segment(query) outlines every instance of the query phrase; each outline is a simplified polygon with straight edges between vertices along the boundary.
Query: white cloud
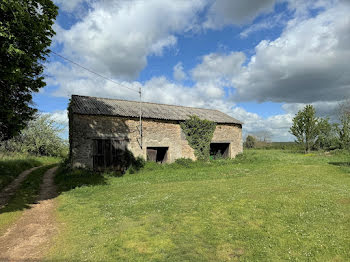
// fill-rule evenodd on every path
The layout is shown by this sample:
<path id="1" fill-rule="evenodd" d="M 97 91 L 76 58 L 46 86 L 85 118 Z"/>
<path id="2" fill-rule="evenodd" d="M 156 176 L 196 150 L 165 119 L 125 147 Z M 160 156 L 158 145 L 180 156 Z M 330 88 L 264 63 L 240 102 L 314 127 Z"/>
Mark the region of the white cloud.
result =
<path id="1" fill-rule="evenodd" d="M 150 55 L 161 55 L 164 49 L 175 45 L 177 41 L 175 34 L 189 30 L 196 24 L 197 14 L 205 5 L 205 0 L 183 1 L 161 0 L 155 0 L 139 1 L 135 0 L 133 1 L 104 1 L 92 2 L 90 6 L 90 10 L 82 20 L 73 25 L 70 29 L 66 30 L 59 28 L 55 40 L 63 45 L 63 53 L 74 60 L 80 62 L 96 71 L 118 78 L 131 79 L 135 78 L 138 74 L 147 64 L 147 57 Z"/>
<path id="2" fill-rule="evenodd" d="M 289 129 L 292 124 L 292 120 L 293 116 L 292 114 L 287 114 L 275 115 L 267 118 L 263 118 L 255 113 L 248 112 L 244 109 L 240 107 L 235 107 L 230 114 L 231 115 L 239 119 L 244 122 L 243 128 L 243 132 L 244 136 L 251 134 L 257 134 L 263 131 L 271 134 L 271 139 L 274 141 L 293 141 L 293 136 L 289 133 Z"/>
<path id="3" fill-rule="evenodd" d="M 176 64 L 173 69 L 173 78 L 178 81 L 182 81 L 186 79 L 187 77 L 186 73 L 184 72 L 184 68 L 182 62 L 180 62 Z"/>
<path id="4" fill-rule="evenodd" d="M 59 110 L 55 111 L 51 113 L 50 112 L 52 119 L 53 119 L 59 123 L 64 125 L 67 126 L 68 124 L 68 111 L 66 110 Z"/>
<path id="5" fill-rule="evenodd" d="M 204 93 L 207 97 L 220 98 L 224 96 L 224 92 L 223 88 L 226 86 L 230 86 L 232 76 L 239 73 L 241 66 L 245 59 L 245 55 L 241 52 L 232 52 L 228 54 L 211 53 L 202 57 L 201 63 L 191 70 L 191 77 L 195 82 L 195 86 L 199 92 Z"/>
<path id="6" fill-rule="evenodd" d="M 341 3 L 322 12 L 315 17 L 301 20 L 297 18 L 290 21 L 281 36 L 274 41 L 263 40 L 255 47 L 255 54 L 240 74 L 234 77 L 233 84 L 237 91 L 235 99 L 241 101 L 267 101 L 297 103 L 310 103 L 318 101 L 337 101 L 350 96 L 350 68 L 348 64 L 350 57 L 350 19 L 349 14 L 350 6 Z"/>
<path id="7" fill-rule="evenodd" d="M 210 104 L 217 99 L 223 99 L 221 89 L 217 90 L 217 87 L 198 86 L 192 87 L 187 87 L 180 84 L 170 82 L 169 80 L 162 76 L 154 77 L 142 84 L 136 81 L 132 82 L 115 80 L 116 84 L 94 76 L 75 67 L 65 66 L 59 63 L 52 63 L 47 66 L 47 74 L 52 76 L 46 80 L 51 85 L 59 85 L 59 88 L 52 94 L 62 97 L 69 97 L 73 94 L 114 98 L 134 100 L 138 100 L 139 95 L 137 90 L 142 87 L 144 101 L 171 104 L 184 105 L 202 107 L 210 107 Z"/>
<path id="8" fill-rule="evenodd" d="M 195 67 L 191 72 L 192 78 L 196 81 L 200 83 L 215 82 L 221 82 L 219 81 L 225 82 L 229 81 L 233 75 L 238 74 L 245 59 L 245 55 L 241 52 L 232 52 L 228 54 L 211 53 L 202 57 L 202 62 Z"/>
<path id="9" fill-rule="evenodd" d="M 339 101 L 320 101 L 311 103 L 314 107 L 316 111 L 316 115 L 320 117 L 329 117 L 332 121 L 336 121 L 338 120 L 338 116 L 340 103 L 344 102 L 346 100 L 341 100 Z M 307 104 L 305 103 L 287 103 L 281 106 L 287 113 L 294 115 L 298 113 L 298 111 L 303 109 Z"/>
<path id="10" fill-rule="evenodd" d="M 202 84 L 198 84 L 192 87 L 187 87 L 177 83 L 173 83 L 161 75 L 160 77 L 154 77 L 142 84 L 138 82 L 129 82 L 119 81 L 121 85 L 137 90 L 141 85 L 143 93 L 143 101 L 207 108 L 217 109 L 234 117 L 244 122 L 243 129 L 245 134 L 259 132 L 257 131 L 267 130 L 272 134 L 272 138 L 276 141 L 285 141 L 293 139 L 288 132 L 291 121 L 291 114 L 273 116 L 265 119 L 256 114 L 248 112 L 245 109 L 238 107 L 224 96 L 222 89 L 214 85 L 210 86 Z M 75 94 L 113 98 L 134 100 L 138 100 L 138 93 L 104 80 L 97 78 L 90 78 L 73 68 L 61 68 L 53 65 L 47 69 L 60 73 L 50 80 L 52 84 L 60 83 L 61 87 L 54 93 L 58 96 L 70 97 L 71 94 Z M 62 111 L 54 113 L 62 122 L 66 117 L 66 111 Z M 75 79 L 70 77 L 72 74 L 78 77 Z"/>
<path id="11" fill-rule="evenodd" d="M 244 122 L 244 133 L 254 133 L 264 130 L 271 132 L 275 141 L 293 140 L 288 131 L 294 114 L 307 103 L 313 103 L 320 115 L 328 115 L 337 102 L 350 94 L 350 71 L 348 64 L 350 57 L 350 29 L 349 6 L 342 2 L 332 1 L 333 5 L 329 5 L 329 1 L 300 2 L 296 5 L 297 0 L 288 0 L 290 9 L 296 10 L 294 19 L 289 21 L 281 36 L 274 41 L 262 41 L 255 47 L 255 55 L 244 65 L 246 57 L 242 52 L 218 53 L 211 53 L 202 57 L 200 63 L 188 72 L 194 83 L 190 88 L 161 76 L 154 77 L 143 83 L 131 80 L 147 65 L 147 57 L 151 55 L 161 56 L 166 48 L 173 48 L 177 43 L 176 35 L 191 30 L 197 26 L 198 13 L 207 5 L 206 0 L 186 1 L 155 0 L 143 1 L 112 1 L 90 2 L 91 8 L 87 15 L 68 31 L 58 27 L 56 41 L 63 43 L 63 53 L 73 59 L 96 71 L 115 79 L 126 79 L 117 81 L 122 87 L 106 81 L 80 69 L 56 62 L 48 64 L 46 72 L 51 76 L 48 80 L 49 84 L 59 86 L 54 95 L 68 97 L 73 94 L 137 100 L 139 94 L 124 87 L 135 89 L 142 87 L 144 101 L 218 109 Z M 260 14 L 271 12 L 276 1 L 230 1 L 222 0 L 214 3 L 209 9 L 209 16 L 204 26 L 208 28 L 218 28 L 227 24 L 243 24 L 251 21 Z M 282 107 L 287 113 L 264 118 L 237 106 L 226 98 L 224 87 L 236 88 L 235 100 L 288 102 Z M 244 37 L 253 32 L 274 26 L 270 20 L 264 20 L 259 24 L 252 25 L 240 34 Z M 187 76 L 181 62 L 173 67 L 173 76 L 176 81 L 183 81 Z M 309 10 L 316 7 L 325 8 L 319 15 L 310 19 Z M 63 117 L 64 113 L 57 113 L 58 118 Z"/>
<path id="12" fill-rule="evenodd" d="M 245 29 L 240 33 L 240 37 L 242 38 L 246 38 L 247 37 L 251 34 L 260 31 L 265 30 L 272 29 L 276 27 L 280 27 L 285 25 L 286 23 L 285 19 L 283 14 L 278 14 L 276 15 L 275 15 L 270 18 L 264 20 L 258 23 L 255 23 L 251 25 Z"/>

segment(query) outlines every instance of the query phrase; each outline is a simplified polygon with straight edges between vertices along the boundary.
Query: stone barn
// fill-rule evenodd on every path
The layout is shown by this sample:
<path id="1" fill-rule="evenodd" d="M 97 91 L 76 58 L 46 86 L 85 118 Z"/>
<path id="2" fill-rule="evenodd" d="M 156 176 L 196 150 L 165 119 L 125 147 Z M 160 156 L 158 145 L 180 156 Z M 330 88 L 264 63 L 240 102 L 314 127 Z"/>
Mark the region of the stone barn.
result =
<path id="1" fill-rule="evenodd" d="M 68 109 L 69 119 L 69 137 L 72 166 L 93 169 L 113 168 L 118 167 L 118 155 L 127 148 L 133 153 L 135 157 L 140 156 L 148 160 L 164 163 L 170 163 L 179 158 L 186 158 L 195 159 L 194 151 L 189 145 L 179 123 L 185 120 L 191 115 L 196 115 L 200 118 L 210 120 L 217 123 L 210 149 L 213 155 L 219 153 L 228 158 L 233 158 L 242 151 L 242 122 L 217 110 L 197 108 L 151 103 L 92 97 L 73 95 Z M 142 120 L 140 123 L 140 105 L 142 109 Z"/>

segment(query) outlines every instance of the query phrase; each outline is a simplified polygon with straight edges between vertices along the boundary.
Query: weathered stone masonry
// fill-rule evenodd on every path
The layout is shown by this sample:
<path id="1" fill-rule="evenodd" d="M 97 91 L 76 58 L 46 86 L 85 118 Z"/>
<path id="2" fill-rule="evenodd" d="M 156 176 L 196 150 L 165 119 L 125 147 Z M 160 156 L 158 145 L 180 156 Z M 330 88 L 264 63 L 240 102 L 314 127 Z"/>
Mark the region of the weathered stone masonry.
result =
<path id="1" fill-rule="evenodd" d="M 104 98 L 73 95 L 68 109 L 69 115 L 69 127 L 70 155 L 73 166 L 100 170 L 109 169 L 122 170 L 130 159 L 130 155 L 125 148 L 132 152 L 135 157 L 140 156 L 148 160 L 162 163 L 167 162 L 172 162 L 179 158 L 188 158 L 195 159 L 194 150 L 190 147 L 182 130 L 180 124 L 192 115 L 215 122 L 217 124 L 210 147 L 212 156 L 234 157 L 242 151 L 242 122 L 217 110 L 151 103 Z M 140 107 L 142 112 L 142 149 L 140 145 Z"/>
<path id="2" fill-rule="evenodd" d="M 146 159 L 147 155 L 146 151 L 147 147 L 168 147 L 168 158 L 167 162 L 172 162 L 179 158 L 188 158 L 195 159 L 194 151 L 189 145 L 182 131 L 178 121 L 151 119 L 143 119 L 142 123 L 143 127 L 143 146 L 142 150 L 138 142 L 139 136 L 139 119 L 133 118 L 98 115 L 90 115 L 78 114 L 70 112 L 69 116 L 71 161 L 74 167 L 93 168 L 93 140 L 99 138 L 114 139 L 124 141 L 128 149 L 136 156 L 141 156 Z M 242 145 L 242 126 L 239 124 L 217 124 L 212 143 L 230 143 L 229 148 L 229 157 L 233 158 L 243 150 Z"/>

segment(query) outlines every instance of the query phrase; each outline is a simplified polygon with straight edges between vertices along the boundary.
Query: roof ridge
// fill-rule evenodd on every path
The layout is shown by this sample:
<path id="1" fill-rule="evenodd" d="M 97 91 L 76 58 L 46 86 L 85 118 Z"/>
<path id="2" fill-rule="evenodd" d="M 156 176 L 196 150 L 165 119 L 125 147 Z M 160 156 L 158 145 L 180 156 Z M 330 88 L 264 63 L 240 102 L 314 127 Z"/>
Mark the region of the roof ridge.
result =
<path id="1" fill-rule="evenodd" d="M 219 110 L 215 109 L 204 108 L 198 107 L 194 107 L 178 105 L 166 104 L 162 103 L 148 102 L 143 102 L 143 101 L 140 103 L 150 104 L 161 105 L 177 107 L 191 108 L 204 110 L 217 111 L 221 113 L 224 113 Z M 137 101 L 122 99 L 109 98 L 101 97 L 89 96 L 77 95 L 73 95 L 72 93 L 72 97 L 75 96 L 81 97 L 94 98 L 101 99 L 112 100 L 123 101 L 130 102 L 139 103 L 141 102 Z"/>

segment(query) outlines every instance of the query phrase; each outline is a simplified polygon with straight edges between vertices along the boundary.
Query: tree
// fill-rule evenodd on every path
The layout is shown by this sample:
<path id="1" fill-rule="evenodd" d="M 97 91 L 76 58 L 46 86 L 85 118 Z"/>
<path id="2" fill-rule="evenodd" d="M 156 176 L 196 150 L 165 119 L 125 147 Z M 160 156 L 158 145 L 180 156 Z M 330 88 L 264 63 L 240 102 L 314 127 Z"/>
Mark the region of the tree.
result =
<path id="1" fill-rule="evenodd" d="M 338 131 L 339 129 L 339 136 L 340 144 L 342 149 L 350 149 L 350 100 L 345 101 L 339 105 L 339 113 L 340 125 Z"/>
<path id="2" fill-rule="evenodd" d="M 43 63 L 50 51 L 48 47 L 50 46 L 52 37 L 55 33 L 52 26 L 58 13 L 58 7 L 50 0 L 2 0 L 0 3 L 0 103 L 0 141 L 8 139 L 18 134 L 34 116 L 36 109 L 32 107 L 32 92 L 38 92 L 45 84 L 44 79 L 42 75 L 43 71 Z"/>
<path id="3" fill-rule="evenodd" d="M 184 133 L 189 144 L 194 150 L 195 156 L 200 160 L 209 160 L 210 156 L 210 143 L 213 137 L 214 132 L 216 128 L 216 123 L 208 120 L 202 120 L 197 116 L 193 115 L 188 119 L 181 123 L 179 123 Z"/>
<path id="4" fill-rule="evenodd" d="M 256 144 L 256 138 L 253 136 L 252 135 L 248 135 L 246 138 L 245 145 L 246 148 L 255 148 Z"/>
<path id="5" fill-rule="evenodd" d="M 346 114 L 340 119 L 341 123 L 339 129 L 339 134 L 340 144 L 342 149 L 350 149 L 350 115 Z"/>
<path id="6" fill-rule="evenodd" d="M 303 145 L 305 152 L 309 152 L 314 145 L 319 133 L 319 129 L 318 125 L 319 119 L 315 115 L 315 108 L 311 105 L 307 105 L 304 109 L 299 111 L 293 119 L 293 124 L 290 129 L 290 133 L 294 135 L 297 143 Z"/>
<path id="7" fill-rule="evenodd" d="M 271 142 L 272 133 L 268 130 L 260 130 L 262 131 L 258 131 L 253 133 L 254 137 L 258 139 L 260 142 L 264 142 L 267 143 Z"/>
<path id="8" fill-rule="evenodd" d="M 322 149 L 327 150 L 339 148 L 339 147 L 338 125 L 330 123 L 328 118 L 319 118 L 318 125 L 318 134 L 314 147 L 316 149 Z"/>
<path id="9" fill-rule="evenodd" d="M 8 140 L 3 143 L 3 148 L 8 152 L 14 152 L 27 153 L 36 155 L 55 156 L 64 156 L 68 151 L 68 146 L 67 142 L 63 139 L 61 137 L 62 132 L 65 130 L 65 126 L 58 122 L 54 120 L 50 114 L 42 114 L 36 116 L 34 120 L 29 121 L 28 126 L 24 129 L 23 129 L 19 135 Z"/>

